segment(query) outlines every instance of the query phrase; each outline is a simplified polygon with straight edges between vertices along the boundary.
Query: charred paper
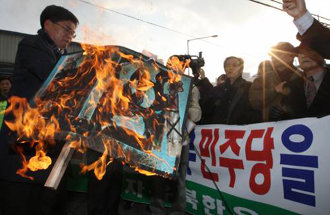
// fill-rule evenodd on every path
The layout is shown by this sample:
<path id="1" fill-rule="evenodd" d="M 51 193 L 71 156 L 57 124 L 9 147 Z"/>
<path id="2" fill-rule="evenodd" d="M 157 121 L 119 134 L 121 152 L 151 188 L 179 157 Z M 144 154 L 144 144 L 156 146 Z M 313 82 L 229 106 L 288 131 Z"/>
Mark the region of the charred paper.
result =
<path id="1" fill-rule="evenodd" d="M 34 99 L 36 106 L 41 104 L 45 107 L 44 116 L 49 118 L 54 115 L 59 122 L 62 131 L 84 137 L 87 148 L 103 153 L 106 149 L 110 157 L 121 159 L 128 164 L 139 169 L 171 177 L 175 172 L 179 164 L 183 135 L 185 130 L 186 112 L 191 84 L 191 77 L 181 75 L 137 52 L 118 46 L 107 46 L 98 51 L 91 51 L 84 54 L 80 52 L 62 56 L 58 63 Z"/>

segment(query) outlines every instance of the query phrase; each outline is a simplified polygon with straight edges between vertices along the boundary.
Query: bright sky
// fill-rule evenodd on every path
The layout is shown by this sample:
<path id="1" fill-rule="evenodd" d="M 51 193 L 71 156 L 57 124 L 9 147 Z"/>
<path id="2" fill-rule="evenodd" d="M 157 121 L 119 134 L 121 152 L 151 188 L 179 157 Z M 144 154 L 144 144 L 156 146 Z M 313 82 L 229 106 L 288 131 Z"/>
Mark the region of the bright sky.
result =
<path id="1" fill-rule="evenodd" d="M 194 40 L 189 43 L 189 54 L 196 55 L 202 50 L 205 61 L 204 69 L 209 80 L 214 82 L 217 76 L 223 73 L 223 62 L 226 57 L 231 55 L 242 57 L 245 61 L 245 73 L 256 74 L 259 62 L 268 58 L 267 52 L 271 46 L 281 41 L 287 41 L 295 45 L 299 44 L 295 37 L 297 31 L 290 17 L 286 13 L 245 0 L 111 0 L 6 0 L 2 0 L 0 10 L 1 17 L 0 22 L 0 29 L 26 33 L 35 34 L 40 27 L 39 18 L 41 11 L 48 5 L 53 4 L 62 6 L 68 9 L 76 15 L 80 22 L 77 31 L 76 41 L 112 45 L 121 45 L 139 52 L 144 49 L 157 55 L 166 62 L 167 58 L 174 54 L 187 54 L 187 39 L 215 35 L 219 37 L 200 40 Z M 307 8 L 313 13 L 329 18 L 330 0 L 306 0 Z M 126 17 L 110 11 L 98 8 L 84 2 L 88 1 L 94 4 L 113 10 L 136 17 L 136 18 L 160 25 L 182 33 L 177 33 Z M 281 6 L 269 0 L 259 0 L 259 1 L 281 7 Z"/>

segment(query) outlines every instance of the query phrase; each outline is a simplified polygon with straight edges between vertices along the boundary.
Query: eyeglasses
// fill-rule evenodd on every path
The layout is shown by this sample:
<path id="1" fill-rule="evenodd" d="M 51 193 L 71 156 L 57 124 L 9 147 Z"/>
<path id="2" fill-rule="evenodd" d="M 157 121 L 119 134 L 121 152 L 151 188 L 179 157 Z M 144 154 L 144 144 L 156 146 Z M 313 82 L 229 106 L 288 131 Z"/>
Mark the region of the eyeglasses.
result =
<path id="1" fill-rule="evenodd" d="M 76 36 L 75 31 L 68 27 L 62 25 L 58 23 L 53 23 L 61 27 L 65 32 L 67 34 L 71 36 L 73 37 L 71 38 L 75 38 Z"/>
<path id="2" fill-rule="evenodd" d="M 228 63 L 223 67 L 227 68 L 240 67 L 241 65 L 241 63 L 239 62 L 235 62 L 231 64 Z"/>

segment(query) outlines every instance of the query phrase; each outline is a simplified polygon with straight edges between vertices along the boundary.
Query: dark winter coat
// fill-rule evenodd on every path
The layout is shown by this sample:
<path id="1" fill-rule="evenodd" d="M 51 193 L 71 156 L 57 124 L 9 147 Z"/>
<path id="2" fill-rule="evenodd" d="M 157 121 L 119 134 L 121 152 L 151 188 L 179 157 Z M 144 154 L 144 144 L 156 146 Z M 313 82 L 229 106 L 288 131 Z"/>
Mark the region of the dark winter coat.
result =
<path id="1" fill-rule="evenodd" d="M 303 35 L 297 34 L 297 39 L 301 41 L 302 44 L 311 48 L 316 51 L 322 56 L 327 59 L 330 59 L 330 29 L 324 26 L 319 22 L 315 19 L 312 25 Z"/>
<path id="2" fill-rule="evenodd" d="M 18 46 L 18 50 L 17 50 L 11 95 L 27 98 L 30 101 L 42 85 L 54 67 L 60 56 L 59 50 L 43 30 L 39 30 L 37 35 L 28 36 L 21 41 Z M 35 177 L 34 181 L 20 176 L 16 174 L 16 170 L 20 169 L 22 166 L 19 156 L 15 153 L 16 142 L 15 144 L 16 136 L 7 128 L 3 127 L 0 136 L 0 163 L 4 164 L 6 165 L 0 165 L 0 180 L 6 180 L 20 182 L 43 184 L 45 181 L 51 169 L 50 166 L 47 170 L 35 172 L 30 174 Z M 24 147 L 25 153 L 31 156 L 34 152 L 34 148 Z M 58 154 L 61 147 L 60 146 L 49 150 L 51 154 Z M 57 160 L 53 159 L 53 163 Z"/>
<path id="3" fill-rule="evenodd" d="M 309 107 L 304 115 L 306 117 L 322 117 L 330 114 L 330 69 L 327 69 L 324 78 L 310 107 Z"/>
<path id="4" fill-rule="evenodd" d="M 32 35 L 25 38 L 19 43 L 15 61 L 15 66 L 12 90 L 13 88 L 12 94 L 17 96 L 27 98 L 29 102 L 29 100 L 35 95 L 51 72 L 60 56 L 59 50 L 44 31 L 39 30 L 37 35 Z"/>
<path id="5" fill-rule="evenodd" d="M 213 105 L 213 115 L 211 119 L 209 119 L 210 123 L 215 124 L 234 124 L 239 125 L 253 123 L 259 121 L 260 115 L 257 111 L 253 110 L 249 103 L 248 94 L 251 83 L 247 81 L 240 77 L 231 85 L 229 79 L 223 84 L 214 88 L 212 95 L 213 95 L 212 101 Z"/>
<path id="6" fill-rule="evenodd" d="M 275 121 L 298 118 L 301 117 L 305 110 L 304 83 L 303 78 L 303 74 L 298 71 L 290 71 L 291 75 L 287 80 L 283 80 L 279 75 L 273 68 L 269 68 L 264 74 L 259 76 L 254 80 L 250 89 L 249 95 L 249 99 L 250 103 L 254 109 L 261 111 L 262 115 L 262 121 Z M 276 92 L 275 87 L 283 81 L 286 81 L 286 84 L 284 85 L 285 93 L 281 94 Z"/>

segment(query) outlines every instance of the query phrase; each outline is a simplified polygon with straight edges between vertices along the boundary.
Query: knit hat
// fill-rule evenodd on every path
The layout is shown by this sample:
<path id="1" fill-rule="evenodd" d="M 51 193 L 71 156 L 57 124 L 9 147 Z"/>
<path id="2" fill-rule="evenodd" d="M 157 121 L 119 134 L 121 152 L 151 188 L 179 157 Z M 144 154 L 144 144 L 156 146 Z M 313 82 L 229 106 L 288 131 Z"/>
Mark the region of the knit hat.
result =
<path id="1" fill-rule="evenodd" d="M 295 47 L 291 44 L 288 42 L 279 42 L 277 45 L 273 46 L 272 46 L 270 51 L 273 52 L 279 52 L 291 54 L 296 55 Z"/>
<path id="2" fill-rule="evenodd" d="M 296 53 L 299 54 L 303 54 L 309 57 L 318 63 L 318 65 L 323 66 L 325 63 L 324 58 L 317 52 L 311 48 L 307 46 L 301 44 L 300 46 L 299 44 L 299 46 L 295 48 Z"/>

